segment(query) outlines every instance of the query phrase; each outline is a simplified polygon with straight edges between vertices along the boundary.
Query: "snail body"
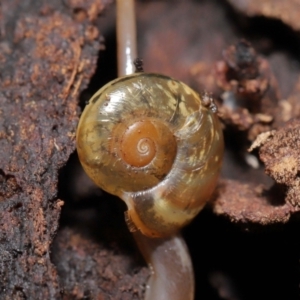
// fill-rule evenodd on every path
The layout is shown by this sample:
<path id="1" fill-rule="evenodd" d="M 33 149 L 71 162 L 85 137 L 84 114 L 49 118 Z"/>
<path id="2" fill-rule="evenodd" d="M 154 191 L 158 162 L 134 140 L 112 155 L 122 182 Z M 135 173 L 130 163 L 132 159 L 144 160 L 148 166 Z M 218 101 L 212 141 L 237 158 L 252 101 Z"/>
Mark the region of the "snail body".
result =
<path id="1" fill-rule="evenodd" d="M 131 229 L 136 228 L 149 237 L 159 237 L 170 236 L 192 220 L 202 208 L 211 195 L 215 187 L 221 166 L 223 150 L 223 137 L 218 118 L 214 112 L 206 104 L 200 95 L 183 83 L 163 75 L 143 73 L 135 73 L 115 80 L 102 87 L 90 100 L 81 117 L 77 132 L 77 147 L 79 158 L 86 172 L 98 186 L 110 193 L 118 196 L 125 201 L 128 207 L 127 218 Z"/>

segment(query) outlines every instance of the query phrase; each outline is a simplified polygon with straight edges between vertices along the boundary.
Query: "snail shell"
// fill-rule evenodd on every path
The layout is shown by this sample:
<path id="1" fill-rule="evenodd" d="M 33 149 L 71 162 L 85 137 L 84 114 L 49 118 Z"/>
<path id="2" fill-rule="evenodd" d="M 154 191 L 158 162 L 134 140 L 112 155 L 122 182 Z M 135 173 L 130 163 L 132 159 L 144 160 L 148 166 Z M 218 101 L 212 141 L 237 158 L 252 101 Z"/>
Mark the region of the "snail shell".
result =
<path id="1" fill-rule="evenodd" d="M 218 118 L 214 112 L 207 107 L 199 94 L 180 81 L 158 74 L 138 73 L 119 78 L 102 87 L 90 100 L 81 117 L 77 132 L 77 147 L 79 158 L 86 172 L 98 186 L 110 193 L 118 196 L 125 201 L 128 207 L 127 220 L 144 234 L 151 237 L 162 237 L 172 234 L 191 221 L 202 208 L 211 195 L 215 187 L 222 161 L 223 151 L 223 137 Z"/>

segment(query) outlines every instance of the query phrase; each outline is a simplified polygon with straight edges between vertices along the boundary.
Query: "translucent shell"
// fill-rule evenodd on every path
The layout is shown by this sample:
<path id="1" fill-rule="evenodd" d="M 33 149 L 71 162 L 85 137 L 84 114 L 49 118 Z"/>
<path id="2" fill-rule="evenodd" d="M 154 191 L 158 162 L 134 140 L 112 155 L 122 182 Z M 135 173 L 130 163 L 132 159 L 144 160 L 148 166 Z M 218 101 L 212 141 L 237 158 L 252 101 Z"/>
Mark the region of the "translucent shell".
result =
<path id="1" fill-rule="evenodd" d="M 108 192 L 118 196 L 125 201 L 128 207 L 127 218 L 132 229 L 137 228 L 144 234 L 151 237 L 162 237 L 174 233 L 191 221 L 202 208 L 211 195 L 215 187 L 221 166 L 224 146 L 222 133 L 218 118 L 204 103 L 200 95 L 183 83 L 166 76 L 155 74 L 138 73 L 116 79 L 103 87 L 91 98 L 81 117 L 77 132 L 77 148 L 79 157 L 83 167 L 87 173 L 97 185 Z"/>

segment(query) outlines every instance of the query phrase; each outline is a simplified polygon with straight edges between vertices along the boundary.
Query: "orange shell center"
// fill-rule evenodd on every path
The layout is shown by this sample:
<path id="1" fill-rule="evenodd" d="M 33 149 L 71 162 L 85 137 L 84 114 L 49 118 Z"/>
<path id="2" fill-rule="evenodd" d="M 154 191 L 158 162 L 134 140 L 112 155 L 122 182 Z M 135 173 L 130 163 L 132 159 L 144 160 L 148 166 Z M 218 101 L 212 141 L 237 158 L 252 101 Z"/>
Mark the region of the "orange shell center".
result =
<path id="1" fill-rule="evenodd" d="M 120 153 L 123 160 L 128 164 L 135 167 L 143 167 L 147 165 L 152 161 L 156 154 L 156 141 L 158 137 L 157 128 L 149 121 L 143 120 L 135 123 L 129 126 L 125 131 L 122 137 L 121 144 Z"/>

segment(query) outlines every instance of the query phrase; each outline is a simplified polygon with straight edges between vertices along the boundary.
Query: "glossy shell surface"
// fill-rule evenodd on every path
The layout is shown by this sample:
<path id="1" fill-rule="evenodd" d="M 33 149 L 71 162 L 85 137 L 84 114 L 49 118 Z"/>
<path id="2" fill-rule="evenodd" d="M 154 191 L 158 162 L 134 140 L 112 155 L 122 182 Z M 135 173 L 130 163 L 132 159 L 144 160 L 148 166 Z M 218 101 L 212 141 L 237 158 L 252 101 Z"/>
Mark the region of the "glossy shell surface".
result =
<path id="1" fill-rule="evenodd" d="M 125 201 L 128 207 L 127 213 L 129 225 L 140 230 L 144 234 L 148 236 L 166 236 L 176 232 L 183 226 L 190 222 L 202 208 L 211 195 L 215 187 L 221 166 L 223 153 L 223 137 L 218 118 L 214 112 L 206 106 L 200 95 L 183 83 L 169 77 L 157 74 L 138 73 L 119 78 L 102 87 L 90 100 L 81 117 L 77 132 L 77 148 L 79 157 L 84 169 L 97 185 L 108 192 L 118 196 Z"/>

